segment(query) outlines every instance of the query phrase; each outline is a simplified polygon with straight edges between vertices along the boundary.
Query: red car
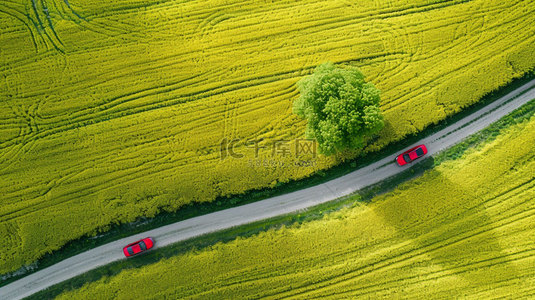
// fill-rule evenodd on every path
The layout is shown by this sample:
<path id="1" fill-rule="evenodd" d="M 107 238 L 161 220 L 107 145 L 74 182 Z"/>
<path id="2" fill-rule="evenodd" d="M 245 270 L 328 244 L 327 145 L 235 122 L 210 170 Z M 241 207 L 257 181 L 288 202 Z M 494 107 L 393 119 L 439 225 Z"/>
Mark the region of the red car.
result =
<path id="1" fill-rule="evenodd" d="M 128 245 L 123 248 L 123 252 L 127 258 L 128 257 L 129 257 L 143 252 L 153 247 L 154 243 L 153 239 L 149 237 L 148 237 L 139 241 L 132 243 Z"/>
<path id="2" fill-rule="evenodd" d="M 426 146 L 422 144 L 414 147 L 397 156 L 396 159 L 397 163 L 401 166 L 402 166 L 415 160 L 421 157 L 426 154 L 428 153 Z"/>

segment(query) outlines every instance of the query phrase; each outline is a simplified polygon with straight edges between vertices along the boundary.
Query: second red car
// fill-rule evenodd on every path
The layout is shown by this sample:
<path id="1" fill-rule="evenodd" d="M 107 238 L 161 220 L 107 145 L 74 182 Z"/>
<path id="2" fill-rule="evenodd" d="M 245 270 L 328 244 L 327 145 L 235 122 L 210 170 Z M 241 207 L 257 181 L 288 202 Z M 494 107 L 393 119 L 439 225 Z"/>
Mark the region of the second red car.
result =
<path id="1" fill-rule="evenodd" d="M 148 237 L 139 241 L 132 243 L 128 245 L 123 248 L 123 252 L 126 257 L 129 257 L 138 254 L 147 250 L 153 247 L 154 243 L 153 239 L 149 237 Z"/>
<path id="2" fill-rule="evenodd" d="M 401 166 L 402 166 L 415 160 L 421 157 L 426 154 L 428 153 L 426 146 L 422 144 L 414 147 L 397 156 L 396 158 L 396 162 Z"/>

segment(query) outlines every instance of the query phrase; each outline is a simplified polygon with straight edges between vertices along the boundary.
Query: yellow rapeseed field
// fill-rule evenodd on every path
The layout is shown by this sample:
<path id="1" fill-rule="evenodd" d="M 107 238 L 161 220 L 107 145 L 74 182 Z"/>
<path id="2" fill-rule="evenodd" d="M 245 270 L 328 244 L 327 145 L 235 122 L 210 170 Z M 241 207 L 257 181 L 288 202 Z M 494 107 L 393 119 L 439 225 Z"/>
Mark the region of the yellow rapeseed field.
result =
<path id="1" fill-rule="evenodd" d="M 535 282 L 535 249 L 533 243 L 535 236 L 535 116 L 531 120 L 512 126 L 490 143 L 468 153 L 458 160 L 448 161 L 426 173 L 421 177 L 402 185 L 392 192 L 374 199 L 367 205 L 360 205 L 328 215 L 321 220 L 278 230 L 273 230 L 248 238 L 242 238 L 226 244 L 218 244 L 208 249 L 193 251 L 137 269 L 126 270 L 116 275 L 85 285 L 80 289 L 62 294 L 58 299 L 135 299 L 147 294 L 159 299 L 192 298 L 210 299 L 279 298 L 306 299 L 318 298 L 349 299 L 361 298 L 450 299 L 528 298 L 533 297 Z"/>
<path id="2" fill-rule="evenodd" d="M 0 6 L 0 234 L 4 238 L 0 259 L 0 274 L 13 270 L 59 248 L 70 240 L 107 228 L 109 224 L 132 221 L 139 216 L 152 216 L 163 210 L 175 210 L 186 203 L 211 201 L 215 198 L 305 177 L 355 155 L 346 153 L 331 157 L 297 156 L 292 142 L 304 135 L 305 122 L 292 114 L 292 102 L 298 97 L 295 83 L 325 61 L 358 66 L 372 83 L 381 89 L 386 126 L 379 138 L 368 150 L 376 150 L 447 116 L 478 100 L 483 95 L 524 74 L 535 65 L 535 6 L 531 1 L 497 0 L 449 1 L 328 1 L 306 0 L 264 1 L 84 0 L 8 0 Z M 244 157 L 221 159 L 220 151 L 223 139 L 236 140 L 234 151 Z M 277 147 L 280 140 L 291 141 L 287 150 Z"/>

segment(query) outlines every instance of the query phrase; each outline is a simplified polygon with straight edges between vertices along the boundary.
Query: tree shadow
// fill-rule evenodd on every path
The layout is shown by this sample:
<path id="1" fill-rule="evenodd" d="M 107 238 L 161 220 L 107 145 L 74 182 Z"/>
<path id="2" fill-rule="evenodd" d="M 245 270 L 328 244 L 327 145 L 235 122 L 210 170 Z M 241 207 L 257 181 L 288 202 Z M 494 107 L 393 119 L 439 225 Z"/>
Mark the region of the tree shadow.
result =
<path id="1" fill-rule="evenodd" d="M 393 245 L 393 250 L 386 259 L 390 260 L 389 265 L 408 270 L 413 278 L 406 277 L 406 281 L 396 279 L 396 284 L 413 282 L 430 288 L 420 291 L 424 294 L 441 292 L 461 296 L 461 290 L 477 289 L 490 283 L 504 281 L 517 277 L 517 271 L 513 264 L 507 263 L 509 253 L 502 248 L 495 230 L 500 219 L 487 213 L 488 208 L 500 204 L 500 199 L 482 196 L 477 187 L 462 186 L 436 169 L 432 169 L 425 174 L 425 182 L 418 179 L 414 182 L 401 185 L 395 191 L 375 200 L 380 200 L 373 207 L 374 213 L 383 218 L 385 223 L 397 230 L 399 242 Z"/>

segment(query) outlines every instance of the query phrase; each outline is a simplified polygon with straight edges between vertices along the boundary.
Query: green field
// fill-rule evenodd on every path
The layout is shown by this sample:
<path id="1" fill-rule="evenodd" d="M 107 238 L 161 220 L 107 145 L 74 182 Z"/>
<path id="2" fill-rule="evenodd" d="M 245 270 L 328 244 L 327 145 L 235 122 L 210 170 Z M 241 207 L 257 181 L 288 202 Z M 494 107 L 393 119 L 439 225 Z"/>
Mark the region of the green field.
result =
<path id="1" fill-rule="evenodd" d="M 139 216 L 151 217 L 163 210 L 173 211 L 187 203 L 213 201 L 216 197 L 241 193 L 254 188 L 273 187 L 279 182 L 302 178 L 352 157 L 357 153 L 342 153 L 333 157 L 319 156 L 311 167 L 293 166 L 296 156 L 276 157 L 284 166 L 250 166 L 250 160 L 257 158 L 245 141 L 263 139 L 259 159 L 270 158 L 272 144 L 279 139 L 292 140 L 304 136 L 305 122 L 292 114 L 292 102 L 298 97 L 295 83 L 325 61 L 356 66 L 381 90 L 386 126 L 369 150 L 377 150 L 446 117 L 479 100 L 483 95 L 521 76 L 534 67 L 535 31 L 535 6 L 529 1 L 395 1 L 384 2 L 360 1 L 209 1 L 111 1 L 8 0 L 0 8 L 0 217 L 0 235 L 6 238 L 0 256 L 0 274 L 12 271 L 58 249 L 69 241 L 107 228 L 110 224 L 134 221 Z M 235 150 L 246 155 L 241 159 L 220 159 L 220 143 L 223 138 L 240 140 Z"/>
<path id="2" fill-rule="evenodd" d="M 150 294 L 157 298 L 289 298 L 307 299 L 316 298 L 387 298 L 396 297 L 411 298 L 468 298 L 477 299 L 500 298 L 531 298 L 535 292 L 535 249 L 532 244 L 535 237 L 535 159 L 535 116 L 530 119 L 505 129 L 494 141 L 469 149 L 460 159 L 446 161 L 418 178 L 402 185 L 390 193 L 372 199 L 371 204 L 359 204 L 325 216 L 323 219 L 267 232 L 200 250 L 196 250 L 140 268 L 123 271 L 115 276 L 102 279 L 61 295 L 58 299 L 87 298 L 108 298 L 131 299 Z"/>

